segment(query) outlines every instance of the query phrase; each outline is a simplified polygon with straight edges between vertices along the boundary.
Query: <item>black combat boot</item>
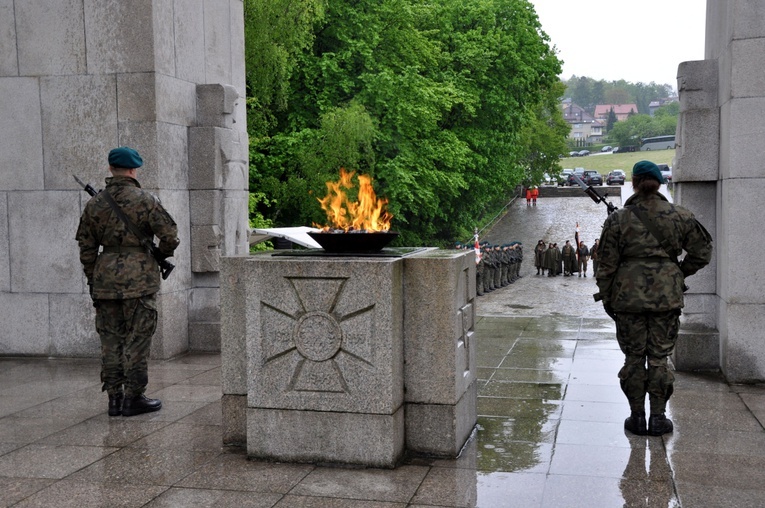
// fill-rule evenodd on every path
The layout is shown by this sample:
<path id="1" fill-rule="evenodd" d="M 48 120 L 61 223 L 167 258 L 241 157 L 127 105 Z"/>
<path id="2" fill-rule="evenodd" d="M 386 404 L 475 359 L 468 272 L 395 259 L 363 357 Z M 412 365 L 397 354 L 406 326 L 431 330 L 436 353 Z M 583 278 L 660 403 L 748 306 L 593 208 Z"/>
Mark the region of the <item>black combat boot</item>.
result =
<path id="1" fill-rule="evenodd" d="M 122 416 L 127 417 L 160 410 L 162 406 L 161 400 L 155 399 L 151 399 L 142 394 L 134 397 L 125 397 L 122 407 Z"/>
<path id="2" fill-rule="evenodd" d="M 673 432 L 673 422 L 663 414 L 651 414 L 648 423 L 648 434 L 654 436 L 661 436 L 661 435 Z"/>
<path id="3" fill-rule="evenodd" d="M 118 416 L 122 414 L 122 410 L 123 400 L 124 397 L 122 393 L 117 394 L 109 395 L 108 410 L 108 416 Z"/>
<path id="4" fill-rule="evenodd" d="M 631 416 L 625 419 L 624 425 L 624 429 L 636 435 L 646 435 L 646 415 L 644 411 L 632 411 Z"/>

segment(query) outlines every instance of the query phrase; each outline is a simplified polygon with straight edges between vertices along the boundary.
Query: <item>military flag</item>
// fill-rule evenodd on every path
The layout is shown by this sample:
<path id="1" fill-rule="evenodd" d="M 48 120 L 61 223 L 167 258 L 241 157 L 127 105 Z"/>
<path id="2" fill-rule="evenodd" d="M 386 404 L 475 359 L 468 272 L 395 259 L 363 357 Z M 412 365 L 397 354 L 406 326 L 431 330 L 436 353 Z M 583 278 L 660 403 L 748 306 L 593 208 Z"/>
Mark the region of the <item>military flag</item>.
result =
<path id="1" fill-rule="evenodd" d="M 576 221 L 575 238 L 575 244 L 577 263 L 579 260 L 579 243 L 580 245 L 579 234 L 580 230 L 578 221 L 577 223 Z"/>

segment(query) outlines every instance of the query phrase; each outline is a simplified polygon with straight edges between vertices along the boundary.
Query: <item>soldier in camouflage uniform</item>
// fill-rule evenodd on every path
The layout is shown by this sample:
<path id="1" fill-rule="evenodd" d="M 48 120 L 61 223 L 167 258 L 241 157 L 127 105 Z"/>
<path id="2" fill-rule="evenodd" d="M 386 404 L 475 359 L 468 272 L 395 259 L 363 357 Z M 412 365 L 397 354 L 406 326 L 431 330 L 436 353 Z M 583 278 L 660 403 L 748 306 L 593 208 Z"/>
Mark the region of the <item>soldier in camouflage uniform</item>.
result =
<path id="1" fill-rule="evenodd" d="M 619 374 L 620 383 L 630 405 L 631 415 L 625 421 L 625 429 L 635 434 L 661 435 L 673 431 L 673 424 L 665 415 L 666 404 L 673 392 L 674 377 L 667 364 L 667 358 L 673 351 L 679 328 L 679 318 L 683 304 L 684 279 L 708 264 L 712 254 L 712 242 L 709 234 L 687 209 L 670 203 L 658 191 L 663 178 L 658 167 L 652 162 L 640 161 L 633 167 L 632 180 L 636 193 L 625 202 L 625 208 L 612 213 L 605 222 L 597 251 L 599 263 L 596 275 L 599 292 L 595 296 L 596 301 L 602 300 L 606 312 L 615 320 L 619 345 L 625 356 L 625 363 Z M 643 223 L 648 223 L 665 238 L 664 247 Z M 649 396 L 650 416 L 646 424 L 645 395 Z M 678 263 L 677 256 L 684 250 L 687 255 Z"/>
<path id="2" fill-rule="evenodd" d="M 570 240 L 566 240 L 564 247 L 562 249 L 562 254 L 563 272 L 564 276 L 572 276 L 574 272 L 578 270 L 576 256 L 576 252 L 575 248 L 571 245 Z"/>
<path id="3" fill-rule="evenodd" d="M 130 416 L 161 409 L 161 401 L 147 398 L 144 394 L 148 381 L 147 361 L 152 337 L 157 323 L 156 294 L 160 287 L 160 270 L 157 262 L 110 206 L 103 191 L 87 202 L 81 218 L 76 236 L 80 251 L 80 257 L 96 311 L 96 328 L 101 340 L 102 366 L 101 374 L 102 388 L 109 396 L 108 415 L 113 416 Z M 159 251 L 169 258 L 179 244 L 176 223 L 154 195 L 141 189 L 136 177 L 137 168 L 142 166 L 142 159 L 136 151 L 127 147 L 119 147 L 109 153 L 109 170 L 113 176 L 106 179 L 106 189 L 123 212 L 147 238 L 159 237 Z"/>
<path id="4" fill-rule="evenodd" d="M 516 280 L 522 277 L 520 273 L 522 261 L 523 261 L 523 246 L 521 242 L 515 242 L 513 248 L 516 254 L 515 277 Z"/>
<path id="5" fill-rule="evenodd" d="M 547 250 L 547 246 L 543 240 L 539 240 L 537 245 L 534 250 L 535 258 L 535 266 L 537 269 L 537 275 L 545 275 L 545 270 L 547 267 L 545 261 L 545 255 Z"/>
<path id="6" fill-rule="evenodd" d="M 495 245 L 493 249 L 496 265 L 495 274 L 494 285 L 497 290 L 503 286 L 502 277 L 502 273 L 504 266 L 505 262 L 503 252 L 501 246 Z"/>

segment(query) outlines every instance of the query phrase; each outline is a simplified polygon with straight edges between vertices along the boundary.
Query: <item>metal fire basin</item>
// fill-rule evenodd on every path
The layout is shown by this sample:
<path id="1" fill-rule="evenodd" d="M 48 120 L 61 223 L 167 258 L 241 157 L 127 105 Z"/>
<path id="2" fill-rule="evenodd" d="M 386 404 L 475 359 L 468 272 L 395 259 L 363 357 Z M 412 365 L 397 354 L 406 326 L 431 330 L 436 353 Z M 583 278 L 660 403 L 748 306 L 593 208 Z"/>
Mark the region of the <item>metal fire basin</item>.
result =
<path id="1" fill-rule="evenodd" d="M 307 234 L 323 247 L 325 251 L 332 253 L 354 254 L 367 253 L 375 253 L 380 251 L 392 241 L 399 236 L 398 232 L 386 231 L 388 232 L 352 232 L 342 233 L 320 232 L 308 232 Z"/>

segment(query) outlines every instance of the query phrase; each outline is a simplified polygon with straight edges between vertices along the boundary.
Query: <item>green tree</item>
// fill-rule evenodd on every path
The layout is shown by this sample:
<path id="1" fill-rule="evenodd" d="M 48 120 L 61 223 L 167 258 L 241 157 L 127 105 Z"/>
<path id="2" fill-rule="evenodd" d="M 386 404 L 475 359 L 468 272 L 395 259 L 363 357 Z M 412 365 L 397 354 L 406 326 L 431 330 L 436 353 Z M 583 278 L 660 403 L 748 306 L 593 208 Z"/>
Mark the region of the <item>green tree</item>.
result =
<path id="1" fill-rule="evenodd" d="M 599 101 L 599 97 L 594 97 L 592 91 L 592 79 L 587 77 L 579 77 L 573 76 L 567 83 L 567 89 L 566 93 L 570 96 L 573 102 L 592 114 L 595 106 Z"/>
<path id="2" fill-rule="evenodd" d="M 530 185 L 538 185 L 543 182 L 545 172 L 549 175 L 556 175 L 561 171 L 559 155 L 568 151 L 566 139 L 570 131 L 570 126 L 563 118 L 562 110 L 559 106 L 559 100 L 565 90 L 565 86 L 561 83 L 556 83 L 549 94 L 545 95 L 534 110 L 534 119 L 526 125 L 520 138 L 525 144 L 527 171 L 525 182 Z"/>
<path id="3" fill-rule="evenodd" d="M 310 46 L 314 39 L 314 24 L 323 17 L 325 0 L 244 0 L 245 29 L 245 54 L 248 113 L 248 124 L 250 135 L 259 136 L 265 135 L 275 123 L 275 113 L 286 108 L 290 85 L 290 80 L 295 70 L 296 57 Z"/>
<path id="4" fill-rule="evenodd" d="M 611 107 L 608 115 L 606 127 L 606 132 L 611 132 L 612 129 L 617 122 L 618 121 L 613 107 Z"/>
<path id="5" fill-rule="evenodd" d="M 670 102 L 656 109 L 653 116 L 657 117 L 668 116 L 678 118 L 680 110 L 680 106 L 679 102 Z"/>
<path id="6" fill-rule="evenodd" d="M 624 88 L 618 87 L 611 87 L 605 94 L 603 103 L 608 104 L 614 104 L 618 105 L 623 104 L 628 104 L 632 102 L 632 98 L 628 91 Z"/>
<path id="7" fill-rule="evenodd" d="M 664 135 L 675 134 L 677 122 L 677 118 L 666 115 L 663 115 L 658 118 L 643 114 L 635 114 L 630 116 L 625 120 L 617 123 L 609 133 L 609 138 L 620 146 L 631 145 L 637 145 L 642 138 Z"/>
<path id="8" fill-rule="evenodd" d="M 258 203 L 258 211 L 279 225 L 304 223 L 320 212 L 315 198 L 325 195 L 324 181 L 336 178 L 339 164 L 374 175 L 378 195 L 388 197 L 395 229 L 401 231 L 401 243 L 413 245 L 425 243 L 443 244 L 468 236 L 474 225 L 506 201 L 529 167 L 531 145 L 521 139 L 526 128 L 538 121 L 553 127 L 551 104 L 556 104 L 561 90 L 557 85 L 560 65 L 528 0 L 441 0 L 425 3 L 418 0 L 332 0 L 315 23 L 311 45 L 296 53 L 287 84 L 285 109 L 277 109 L 272 101 L 269 111 L 273 120 L 262 135 L 253 137 L 251 187 L 262 190 L 271 200 Z"/>

